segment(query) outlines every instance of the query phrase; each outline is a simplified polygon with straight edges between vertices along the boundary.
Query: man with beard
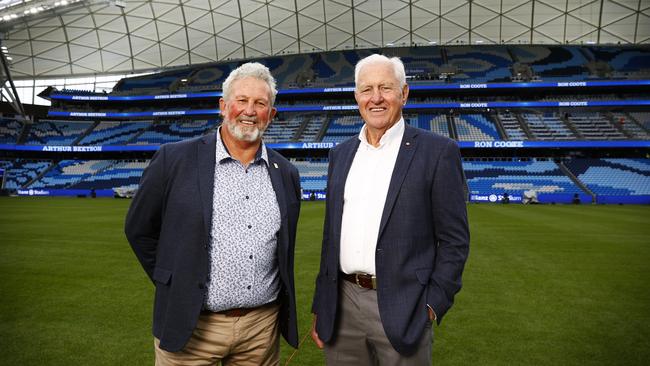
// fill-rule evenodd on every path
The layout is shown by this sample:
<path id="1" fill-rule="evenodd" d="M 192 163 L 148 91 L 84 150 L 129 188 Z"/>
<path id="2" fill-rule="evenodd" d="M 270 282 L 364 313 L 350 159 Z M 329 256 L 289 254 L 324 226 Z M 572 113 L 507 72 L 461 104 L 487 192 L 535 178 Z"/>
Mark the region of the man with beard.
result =
<path id="1" fill-rule="evenodd" d="M 156 288 L 153 315 L 153 329 L 156 365 L 222 364 L 227 365 L 277 365 L 279 361 L 279 332 L 295 348 L 298 342 L 293 271 L 293 255 L 300 204 L 299 172 L 289 162 L 262 142 L 262 135 L 277 112 L 273 106 L 276 93 L 275 81 L 266 67 L 258 63 L 247 63 L 234 70 L 223 84 L 223 97 L 219 101 L 223 123 L 216 132 L 198 138 L 161 146 L 142 176 L 139 189 L 126 216 L 125 233 L 140 263 Z"/>

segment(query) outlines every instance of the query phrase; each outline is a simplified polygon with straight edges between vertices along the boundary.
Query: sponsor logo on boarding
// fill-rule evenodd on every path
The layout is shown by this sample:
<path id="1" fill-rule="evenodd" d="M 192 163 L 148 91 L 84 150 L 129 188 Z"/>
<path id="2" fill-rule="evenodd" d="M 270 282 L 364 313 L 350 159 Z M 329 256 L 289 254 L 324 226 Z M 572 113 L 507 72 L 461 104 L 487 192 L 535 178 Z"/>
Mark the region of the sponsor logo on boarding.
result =
<path id="1" fill-rule="evenodd" d="M 47 190 L 30 189 L 28 190 L 17 190 L 17 193 L 20 195 L 37 196 L 50 195 L 50 192 Z"/>

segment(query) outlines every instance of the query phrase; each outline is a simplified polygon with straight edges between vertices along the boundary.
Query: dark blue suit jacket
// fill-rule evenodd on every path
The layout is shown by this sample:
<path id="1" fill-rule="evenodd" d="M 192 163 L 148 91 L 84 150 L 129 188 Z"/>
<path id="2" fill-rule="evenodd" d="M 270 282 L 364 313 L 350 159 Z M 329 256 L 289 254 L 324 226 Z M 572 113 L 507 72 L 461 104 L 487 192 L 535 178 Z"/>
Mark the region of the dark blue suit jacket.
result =
<path id="1" fill-rule="evenodd" d="M 126 218 L 125 233 L 140 263 L 156 287 L 154 306 L 153 333 L 160 341 L 160 348 L 173 352 L 183 349 L 195 327 L 203 305 L 209 271 L 208 248 L 211 226 L 215 163 L 216 133 L 199 138 L 163 145 L 155 155 L 141 178 L 139 190 L 132 202 Z M 281 304 L 279 320 L 281 332 L 289 344 L 297 348 L 298 343 L 294 283 L 294 249 L 297 223 L 300 207 L 300 188 L 298 170 L 284 158 L 272 150 L 267 148 L 271 182 L 276 194 L 281 215 L 281 227 L 277 237 L 279 271 L 281 286 L 279 298 Z"/>
<path id="2" fill-rule="evenodd" d="M 383 327 L 392 345 L 399 353 L 407 355 L 415 352 L 419 340 L 428 322 L 427 304 L 433 307 L 439 322 L 451 306 L 455 295 L 461 289 L 461 276 L 469 250 L 469 234 L 466 211 L 465 183 L 458 146 L 450 139 L 416 128 L 406 126 L 391 180 L 381 220 L 376 252 L 376 265 L 378 305 Z M 360 141 L 355 137 L 339 145 L 330 151 L 325 222 L 320 266 L 312 310 L 317 316 L 317 332 L 324 342 L 332 341 L 335 331 L 338 302 L 340 240 L 344 190 L 347 176 Z"/>

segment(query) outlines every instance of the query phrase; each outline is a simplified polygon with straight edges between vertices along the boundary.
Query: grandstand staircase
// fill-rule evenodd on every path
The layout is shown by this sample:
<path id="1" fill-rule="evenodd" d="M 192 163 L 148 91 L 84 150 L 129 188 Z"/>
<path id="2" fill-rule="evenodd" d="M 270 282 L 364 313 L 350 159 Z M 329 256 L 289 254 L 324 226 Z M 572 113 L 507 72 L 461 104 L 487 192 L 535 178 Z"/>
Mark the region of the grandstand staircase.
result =
<path id="1" fill-rule="evenodd" d="M 556 162 L 556 163 L 562 172 L 566 175 L 580 188 L 586 193 L 590 195 L 592 199 L 592 203 L 596 203 L 596 196 L 594 192 L 592 191 L 573 174 L 561 161 L 560 162 Z"/>
<path id="2" fill-rule="evenodd" d="M 301 124 L 296 130 L 293 136 L 292 135 L 291 141 L 301 141 L 301 139 L 302 135 L 306 128 L 312 120 L 311 116 L 306 116 Z"/>
<path id="3" fill-rule="evenodd" d="M 507 133 L 503 125 L 498 113 L 496 111 L 492 110 L 489 115 L 491 120 L 494 122 L 498 132 L 502 140 L 508 140 L 509 138 Z"/>
<path id="4" fill-rule="evenodd" d="M 137 141 L 138 138 L 146 132 L 152 129 L 155 125 L 159 124 L 163 123 L 162 122 L 155 120 L 154 121 L 150 121 L 150 125 L 146 128 L 140 130 L 132 136 L 129 140 L 125 141 L 124 145 L 128 145 L 130 143 Z"/>
<path id="5" fill-rule="evenodd" d="M 25 183 L 21 188 L 21 189 L 25 189 L 37 181 L 44 176 L 51 170 L 58 165 L 59 161 L 53 161 L 48 168 L 45 169 L 40 173 L 32 179 Z"/>
<path id="6" fill-rule="evenodd" d="M 24 122 L 23 125 L 23 129 L 22 127 L 21 132 L 17 140 L 17 144 L 24 144 L 28 137 L 31 129 L 32 123 L 28 123 Z"/>
<path id="7" fill-rule="evenodd" d="M 314 140 L 315 141 L 322 141 L 322 140 L 328 129 L 330 121 L 330 118 L 326 118 L 321 127 L 319 131 Z"/>
<path id="8" fill-rule="evenodd" d="M 71 145 L 78 145 L 81 140 L 92 132 L 100 123 L 100 121 L 95 121 L 93 124 L 78 137 L 73 141 L 72 141 Z"/>
<path id="9" fill-rule="evenodd" d="M 627 112 L 625 112 L 625 114 L 629 121 L 631 121 L 637 125 L 644 131 L 649 134 L 650 134 L 650 129 L 647 128 L 634 117 L 634 116 Z"/>
<path id="10" fill-rule="evenodd" d="M 518 122 L 521 128 L 524 132 L 525 133 L 527 138 L 531 140 L 535 140 L 536 138 L 534 135 L 531 131 L 528 124 L 518 111 L 517 113 L 513 113 L 514 116 Z"/>
<path id="11" fill-rule="evenodd" d="M 444 115 L 446 116 L 449 133 L 449 137 L 455 140 L 458 140 L 458 135 L 455 124 L 455 117 L 452 115 Z"/>
<path id="12" fill-rule="evenodd" d="M 569 119 L 566 114 L 560 114 L 560 119 L 571 132 L 578 138 L 584 139 L 584 137 L 571 121 Z"/>
<path id="13" fill-rule="evenodd" d="M 69 189 L 74 189 L 74 186 L 92 177 L 104 172 L 105 171 L 111 169 L 120 163 L 114 159 L 112 162 L 105 167 L 96 171 L 92 174 L 79 180 L 75 181 L 64 188 Z"/>
<path id="14" fill-rule="evenodd" d="M 604 116 L 609 123 L 618 131 L 622 133 L 625 137 L 629 139 L 633 139 L 634 137 L 630 132 L 624 129 L 621 125 L 621 124 L 616 122 L 614 117 L 611 112 L 607 112 L 602 114 L 604 115 Z"/>

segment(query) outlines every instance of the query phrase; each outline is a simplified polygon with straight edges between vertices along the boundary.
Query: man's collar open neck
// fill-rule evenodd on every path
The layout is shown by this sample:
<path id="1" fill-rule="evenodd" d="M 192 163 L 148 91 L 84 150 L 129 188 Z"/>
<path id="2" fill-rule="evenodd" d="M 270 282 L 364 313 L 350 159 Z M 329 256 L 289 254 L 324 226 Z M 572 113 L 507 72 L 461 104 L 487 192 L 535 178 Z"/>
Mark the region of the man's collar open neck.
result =
<path id="1" fill-rule="evenodd" d="M 401 117 L 393 123 L 387 128 L 382 130 L 370 129 L 367 124 L 364 123 L 359 137 L 361 141 L 366 143 L 376 148 L 380 147 L 383 143 L 393 135 L 399 128 L 395 128 L 403 121 L 403 116 L 399 116 Z"/>
<path id="2" fill-rule="evenodd" d="M 263 144 L 261 138 L 255 142 L 242 141 L 235 138 L 228 133 L 223 132 L 227 127 L 223 125 L 217 129 L 218 140 L 221 142 L 225 148 L 227 153 L 234 159 L 246 166 L 260 157 L 262 157 L 261 152 Z"/>

